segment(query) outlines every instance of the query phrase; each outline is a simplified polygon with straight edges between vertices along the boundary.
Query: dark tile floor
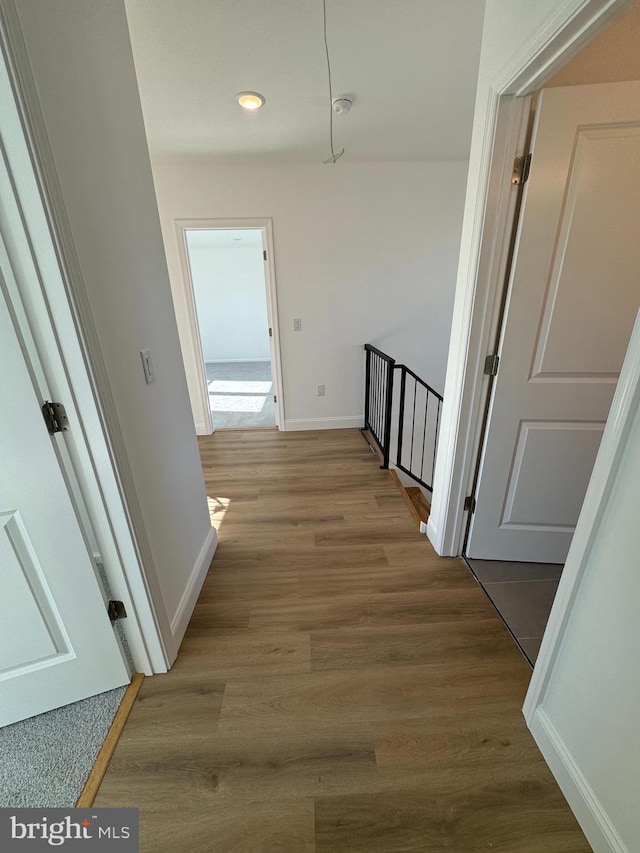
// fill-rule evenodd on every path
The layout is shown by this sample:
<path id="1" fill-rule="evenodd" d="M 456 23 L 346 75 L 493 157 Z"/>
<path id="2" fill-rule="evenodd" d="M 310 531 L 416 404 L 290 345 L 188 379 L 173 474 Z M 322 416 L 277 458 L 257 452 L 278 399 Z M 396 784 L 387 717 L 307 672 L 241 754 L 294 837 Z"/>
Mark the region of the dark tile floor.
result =
<path id="1" fill-rule="evenodd" d="M 531 664 L 535 663 L 551 608 L 557 589 L 563 566 L 556 564 L 526 563 L 483 560 L 466 558 L 471 569 L 505 622 Z"/>

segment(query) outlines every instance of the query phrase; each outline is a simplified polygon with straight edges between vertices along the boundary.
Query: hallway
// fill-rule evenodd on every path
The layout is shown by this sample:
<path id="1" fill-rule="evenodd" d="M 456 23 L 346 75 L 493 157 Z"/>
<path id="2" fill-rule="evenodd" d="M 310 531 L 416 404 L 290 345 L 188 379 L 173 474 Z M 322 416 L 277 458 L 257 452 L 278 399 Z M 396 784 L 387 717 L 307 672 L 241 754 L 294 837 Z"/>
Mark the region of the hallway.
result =
<path id="1" fill-rule="evenodd" d="M 399 851 L 501 851 L 505 853 L 583 853 L 590 849 L 526 728 L 520 711 L 531 670 L 463 561 L 437 558 L 425 537 L 419 534 L 389 474 L 381 469 L 358 431 L 286 432 L 261 430 L 218 433 L 199 440 L 211 510 L 221 541 L 173 671 L 146 679 L 94 805 L 140 807 L 141 851 L 324 853 L 395 853 Z"/>

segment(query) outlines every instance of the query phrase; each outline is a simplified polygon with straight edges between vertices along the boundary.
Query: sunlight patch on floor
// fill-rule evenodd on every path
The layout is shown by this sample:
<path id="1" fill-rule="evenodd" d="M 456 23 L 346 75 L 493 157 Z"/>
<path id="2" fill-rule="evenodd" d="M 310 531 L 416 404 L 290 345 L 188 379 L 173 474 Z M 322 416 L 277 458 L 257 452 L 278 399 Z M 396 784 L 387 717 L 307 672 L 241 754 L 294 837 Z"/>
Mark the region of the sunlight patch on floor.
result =
<path id="1" fill-rule="evenodd" d="M 208 382 L 209 394 L 268 394 L 272 386 L 272 381 L 248 381 L 226 380 L 212 380 Z"/>
<path id="2" fill-rule="evenodd" d="M 209 394 L 210 406 L 212 412 L 245 412 L 256 413 L 261 412 L 267 400 L 266 396 L 244 396 L 236 395 L 230 396 Z"/>
<path id="3" fill-rule="evenodd" d="M 212 524 L 218 531 L 220 528 L 230 504 L 230 499 L 222 497 L 212 497 L 208 496 L 207 499 L 210 518 Z"/>

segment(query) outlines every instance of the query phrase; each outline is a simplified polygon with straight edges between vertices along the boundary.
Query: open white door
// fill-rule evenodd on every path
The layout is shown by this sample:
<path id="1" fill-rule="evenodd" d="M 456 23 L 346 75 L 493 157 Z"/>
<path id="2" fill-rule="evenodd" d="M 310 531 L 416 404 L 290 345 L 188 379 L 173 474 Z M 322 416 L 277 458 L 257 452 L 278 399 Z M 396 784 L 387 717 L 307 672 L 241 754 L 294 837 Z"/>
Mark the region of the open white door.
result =
<path id="1" fill-rule="evenodd" d="M 280 430 L 284 429 L 284 420 L 281 414 L 283 410 L 282 403 L 282 383 L 281 379 L 279 349 L 277 345 L 278 336 L 277 307 L 275 296 L 275 288 L 273 284 L 273 260 L 272 256 L 273 250 L 271 238 L 266 227 L 261 228 L 264 267 L 264 282 L 265 286 L 269 343 L 271 369 L 273 378 L 275 425 Z"/>
<path id="2" fill-rule="evenodd" d="M 564 563 L 587 487 L 640 300 L 640 239 L 640 82 L 556 88 L 541 92 L 533 135 L 531 172 L 523 200 L 500 350 L 500 362 L 492 396 L 467 553 L 471 558 Z"/>
<path id="3" fill-rule="evenodd" d="M 105 602 L 52 443 L 60 438 L 49 436 L 5 299 L 4 282 L 0 280 L 0 384 L 4 409 L 0 421 L 0 575 L 2 587 L 2 619 L 0 623 L 0 727 L 128 683 L 129 676 L 107 614 Z"/>

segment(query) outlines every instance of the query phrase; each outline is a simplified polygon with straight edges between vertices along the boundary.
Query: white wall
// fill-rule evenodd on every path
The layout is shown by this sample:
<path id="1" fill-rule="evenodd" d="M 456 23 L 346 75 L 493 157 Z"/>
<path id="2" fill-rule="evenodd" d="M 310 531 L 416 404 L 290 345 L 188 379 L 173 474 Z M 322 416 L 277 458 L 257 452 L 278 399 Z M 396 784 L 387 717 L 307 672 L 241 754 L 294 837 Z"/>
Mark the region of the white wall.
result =
<path id="1" fill-rule="evenodd" d="M 189 257 L 191 273 L 194 290 L 202 348 L 205 361 L 223 361 L 268 360 L 270 356 L 263 253 L 263 249 L 254 247 L 238 248 L 189 246 Z"/>
<path id="2" fill-rule="evenodd" d="M 122 0 L 20 0 L 17 6 L 72 233 L 99 338 L 141 510 L 169 623 L 176 618 L 202 549 L 210 538 L 211 526 L 183 370 L 124 7 Z M 146 386 L 138 350 L 151 348 L 158 380 Z"/>
<path id="3" fill-rule="evenodd" d="M 335 165 L 218 165 L 205 158 L 154 158 L 153 168 L 180 333 L 183 342 L 192 401 L 198 401 L 196 370 L 189 352 L 182 279 L 174 219 L 272 217 L 273 226 L 284 385 L 285 416 L 288 428 L 362 425 L 365 342 L 371 342 L 413 368 L 438 390 L 443 384 L 449 335 L 466 169 L 465 162 L 405 163 L 339 163 Z M 315 384 L 325 384 L 326 397 L 315 397 Z M 302 332 L 292 332 L 293 318 L 302 318 Z"/>

